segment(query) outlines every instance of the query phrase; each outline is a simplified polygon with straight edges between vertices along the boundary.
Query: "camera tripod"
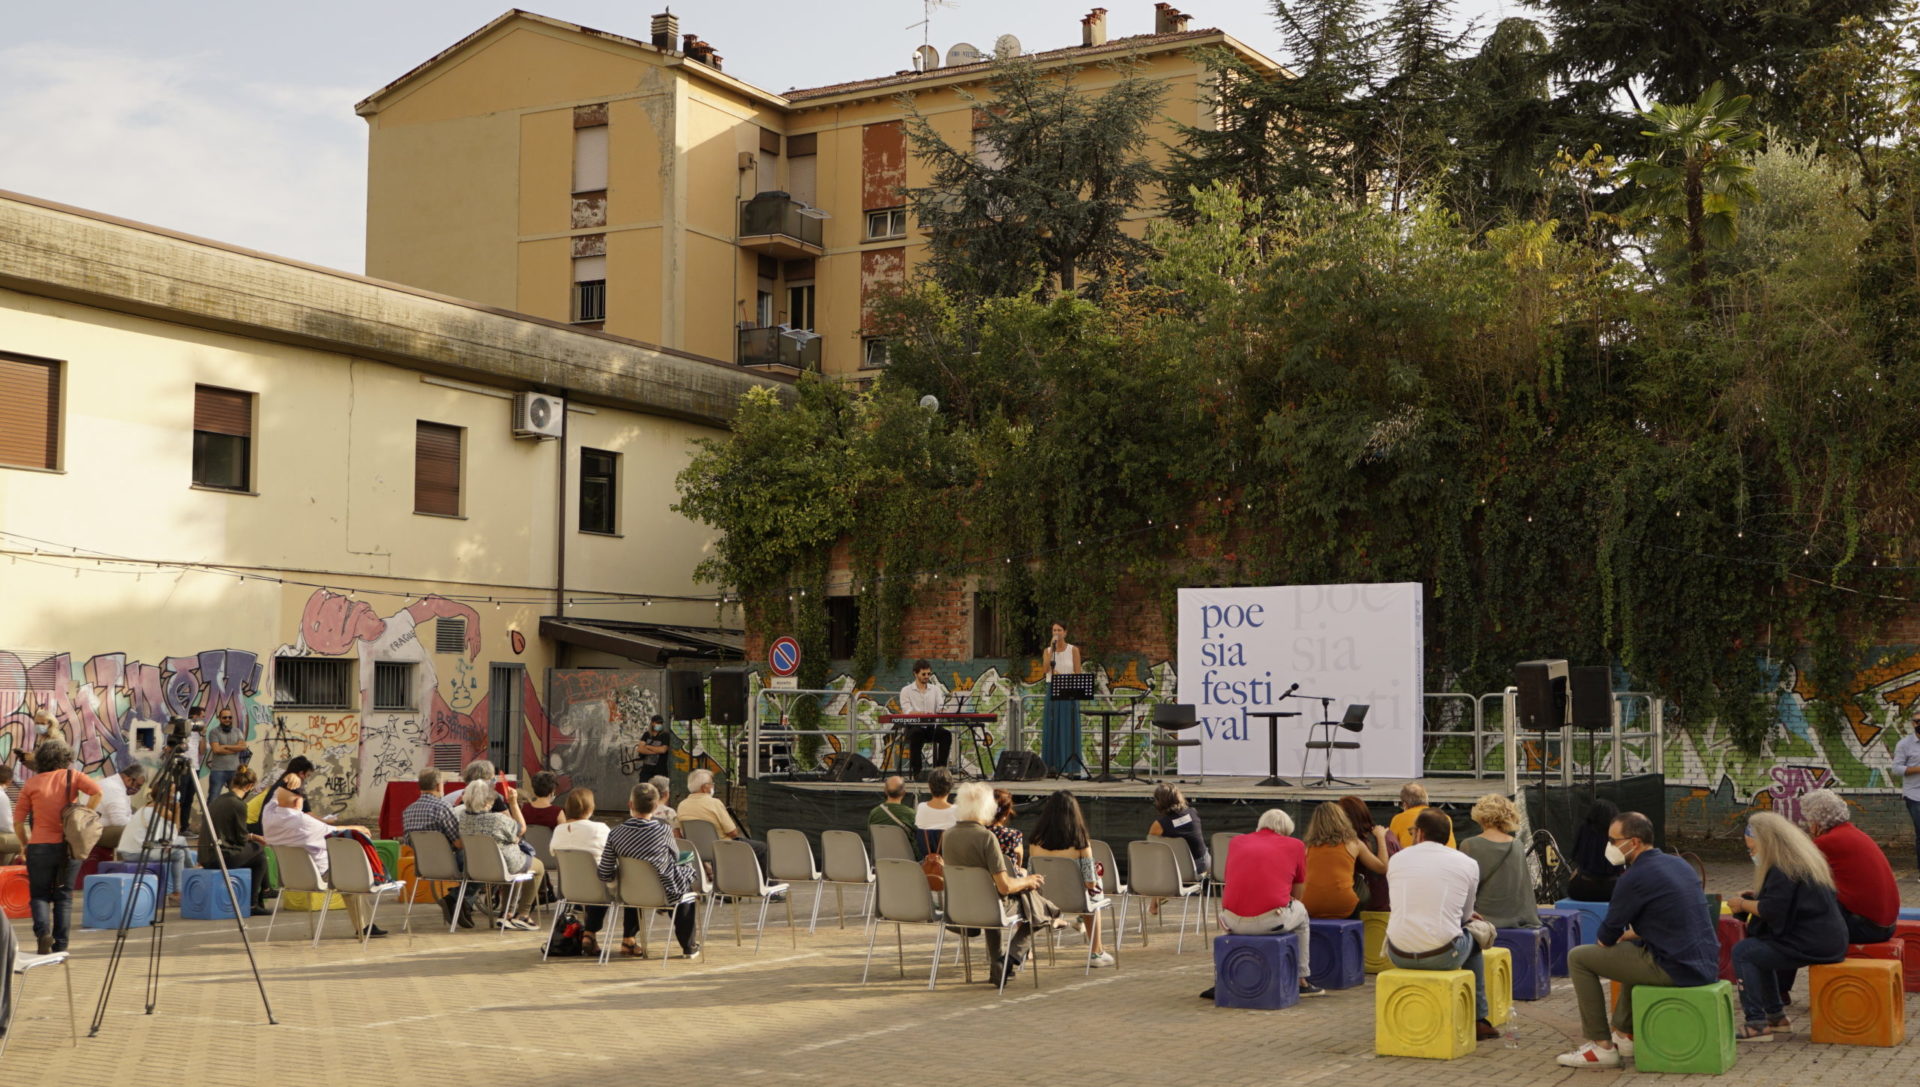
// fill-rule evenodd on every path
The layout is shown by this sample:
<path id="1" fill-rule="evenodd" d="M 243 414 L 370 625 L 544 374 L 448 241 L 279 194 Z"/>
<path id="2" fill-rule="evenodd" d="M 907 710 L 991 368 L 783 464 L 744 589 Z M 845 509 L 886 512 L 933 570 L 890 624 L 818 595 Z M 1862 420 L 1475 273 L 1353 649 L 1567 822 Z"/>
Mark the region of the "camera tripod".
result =
<path id="1" fill-rule="evenodd" d="M 183 752 L 185 746 L 170 738 L 151 792 L 154 797 L 170 796 L 189 787 L 202 820 L 203 834 L 210 836 L 222 875 L 222 887 L 232 908 L 235 926 L 239 934 L 270 1025 L 277 1024 L 251 946 L 246 926 L 249 908 L 242 905 L 234 889 L 224 853 L 219 847 L 203 788 Z M 144 875 L 150 867 L 157 872 L 171 873 L 171 828 L 185 828 L 192 814 L 177 812 L 170 828 L 168 822 L 150 817 L 141 846 L 136 877 L 128 894 L 105 970 L 101 991 L 89 1031 L 90 1038 L 100 1034 L 127 941 Z M 157 1008 L 167 908 L 165 892 L 155 896 L 148 961 L 145 1012 L 152 1015 Z"/>

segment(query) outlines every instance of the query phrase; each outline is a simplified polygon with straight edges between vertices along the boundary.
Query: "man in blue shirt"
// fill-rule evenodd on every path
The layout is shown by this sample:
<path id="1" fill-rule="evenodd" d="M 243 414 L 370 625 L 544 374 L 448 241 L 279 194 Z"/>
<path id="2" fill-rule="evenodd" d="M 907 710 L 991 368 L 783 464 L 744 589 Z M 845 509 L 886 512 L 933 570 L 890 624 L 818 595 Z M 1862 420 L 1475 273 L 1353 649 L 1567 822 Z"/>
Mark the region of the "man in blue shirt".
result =
<path id="1" fill-rule="evenodd" d="M 1912 720 L 1913 733 L 1901 739 L 1897 744 L 1893 753 L 1892 766 L 1893 772 L 1901 787 L 1907 809 L 1915 829 L 1916 841 L 1916 861 L 1920 864 L 1920 712 Z"/>
<path id="2" fill-rule="evenodd" d="M 1615 1068 L 1632 1053 L 1632 990 L 1638 985 L 1691 987 L 1712 983 L 1718 974 L 1718 940 L 1706 909 L 1700 878 L 1688 863 L 1654 847 L 1652 822 L 1643 813 L 1624 812 L 1610 825 L 1606 850 L 1609 862 L 1627 866 L 1616 885 L 1606 918 L 1601 925 L 1596 943 L 1572 949 L 1567 961 L 1587 1042 L 1556 1060 L 1567 1067 Z M 1623 987 L 1609 1027 L 1603 978 L 1615 980 Z"/>

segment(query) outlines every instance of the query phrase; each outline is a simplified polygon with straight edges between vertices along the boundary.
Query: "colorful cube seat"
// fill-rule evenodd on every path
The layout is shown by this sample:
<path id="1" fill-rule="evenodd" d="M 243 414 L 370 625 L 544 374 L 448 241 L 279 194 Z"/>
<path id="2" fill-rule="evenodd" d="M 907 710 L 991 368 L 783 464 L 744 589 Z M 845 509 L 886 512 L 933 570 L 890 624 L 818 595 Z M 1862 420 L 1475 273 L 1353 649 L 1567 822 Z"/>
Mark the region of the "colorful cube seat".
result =
<path id="1" fill-rule="evenodd" d="M 1633 1004 L 1634 1062 L 1637 1072 L 1724 1074 L 1733 1067 L 1736 1057 L 1736 1016 L 1733 986 L 1724 980 L 1696 987 L 1635 986 Z"/>
<path id="2" fill-rule="evenodd" d="M 31 891 L 25 865 L 0 866 L 0 910 L 8 919 L 22 919 L 31 916 Z"/>
<path id="3" fill-rule="evenodd" d="M 1554 908 L 1539 908 L 1537 912 L 1550 937 L 1550 974 L 1556 977 L 1568 976 L 1567 956 L 1572 947 L 1578 946 L 1583 942 L 1581 938 L 1587 923 L 1587 915 L 1579 911 Z"/>
<path id="4" fill-rule="evenodd" d="M 232 897 L 222 885 L 222 871 L 218 868 L 187 869 L 182 880 L 180 914 L 183 919 L 196 920 L 234 919 L 233 901 L 237 900 L 242 911 L 248 911 L 251 899 L 252 871 L 244 868 L 232 870 L 227 876 L 231 883 Z"/>
<path id="5" fill-rule="evenodd" d="M 1915 988 L 1915 971 L 1909 964 L 1909 959 L 1920 960 L 1920 936 L 1910 940 L 1900 935 L 1896 928 L 1896 935 L 1890 940 L 1878 943 L 1848 945 L 1847 958 L 1876 958 L 1896 960 L 1902 963 L 1903 991 L 1910 993 L 1920 990 Z"/>
<path id="6" fill-rule="evenodd" d="M 1742 918 L 1730 916 L 1721 916 L 1716 923 L 1716 931 L 1719 947 L 1719 965 L 1718 976 L 1720 980 L 1731 982 L 1735 980 L 1731 955 L 1733 946 L 1746 936 L 1746 923 Z"/>
<path id="7" fill-rule="evenodd" d="M 1835 964 L 1813 966 L 1809 972 L 1811 1039 L 1814 1043 L 1896 1047 L 1904 1041 L 1904 996 L 1902 986 L 1902 963 L 1893 960 L 1855 958 Z"/>
<path id="8" fill-rule="evenodd" d="M 1364 949 L 1364 923 L 1356 920 L 1313 920 L 1309 926 L 1310 953 L 1309 960 L 1309 979 L 1313 984 L 1329 990 L 1349 989 L 1363 985 L 1366 975 L 1366 965 Z"/>
<path id="9" fill-rule="evenodd" d="M 1294 932 L 1256 935 L 1224 934 L 1214 939 L 1215 981 L 1215 1002 L 1217 1007 L 1248 1008 L 1274 1010 L 1292 1006 L 1299 1001 L 1299 938 Z"/>
<path id="10" fill-rule="evenodd" d="M 1483 950 L 1483 970 L 1485 981 L 1489 1023 L 1495 1026 L 1505 1025 L 1513 1016 L 1513 953 L 1505 947 L 1496 946 Z"/>
<path id="11" fill-rule="evenodd" d="M 1549 931 L 1545 927 L 1535 928 L 1502 928 L 1496 930 L 1495 946 L 1507 948 L 1512 954 L 1513 997 L 1518 1000 L 1532 1001 L 1546 998 L 1551 993 L 1551 940 Z"/>
<path id="12" fill-rule="evenodd" d="M 1598 931 L 1607 914 L 1610 904 L 1606 902 L 1589 902 L 1571 899 L 1563 899 L 1554 903 L 1554 909 L 1575 910 L 1585 915 L 1580 944 L 1593 943 L 1597 941 Z"/>
<path id="13" fill-rule="evenodd" d="M 388 880 L 397 880 L 399 876 L 401 843 L 397 840 L 382 839 L 373 841 L 376 854 L 381 861 Z"/>
<path id="14" fill-rule="evenodd" d="M 132 861 L 112 861 L 102 862 L 97 869 L 98 874 L 147 874 L 155 876 L 158 882 L 159 892 L 162 896 L 175 890 L 169 886 L 171 873 L 169 863 L 164 860 L 152 859 L 144 862 Z"/>
<path id="15" fill-rule="evenodd" d="M 1385 952 L 1385 937 L 1387 924 L 1392 914 L 1387 911 L 1361 911 L 1360 916 L 1363 926 L 1363 941 L 1366 973 L 1372 975 L 1393 968 Z"/>
<path id="16" fill-rule="evenodd" d="M 1905 977 L 1904 988 L 1907 993 L 1920 992 L 1920 921 L 1908 921 L 1902 920 L 1896 922 L 1895 938 L 1900 939 L 1904 942 L 1903 964 Z"/>
<path id="17" fill-rule="evenodd" d="M 1453 1060 L 1475 1050 L 1475 990 L 1473 974 L 1468 970 L 1440 971 L 1390 968 L 1377 977 L 1375 1051 L 1377 1055 Z"/>
<path id="18" fill-rule="evenodd" d="M 117 929 L 124 919 L 130 927 L 146 927 L 152 924 L 158 899 L 159 880 L 152 874 L 111 873 L 90 875 L 85 879 L 82 891 L 82 927 L 86 929 Z M 130 898 L 132 903 L 131 914 L 127 909 Z"/>

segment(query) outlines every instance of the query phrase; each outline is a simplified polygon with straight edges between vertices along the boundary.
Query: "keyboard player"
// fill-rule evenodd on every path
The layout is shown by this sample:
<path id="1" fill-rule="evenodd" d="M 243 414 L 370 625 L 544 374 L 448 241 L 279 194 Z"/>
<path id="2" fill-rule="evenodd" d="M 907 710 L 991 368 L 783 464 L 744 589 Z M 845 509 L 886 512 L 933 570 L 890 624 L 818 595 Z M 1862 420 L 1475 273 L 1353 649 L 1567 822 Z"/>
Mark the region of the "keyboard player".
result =
<path id="1" fill-rule="evenodd" d="M 939 713 L 946 708 L 948 693 L 935 677 L 930 663 L 922 658 L 913 664 L 913 682 L 899 692 L 900 713 L 905 714 Z M 917 781 L 922 772 L 922 746 L 931 742 L 934 748 L 934 764 L 947 767 L 953 740 L 951 730 L 936 724 L 915 724 L 907 726 L 904 737 L 910 751 L 910 772 Z"/>

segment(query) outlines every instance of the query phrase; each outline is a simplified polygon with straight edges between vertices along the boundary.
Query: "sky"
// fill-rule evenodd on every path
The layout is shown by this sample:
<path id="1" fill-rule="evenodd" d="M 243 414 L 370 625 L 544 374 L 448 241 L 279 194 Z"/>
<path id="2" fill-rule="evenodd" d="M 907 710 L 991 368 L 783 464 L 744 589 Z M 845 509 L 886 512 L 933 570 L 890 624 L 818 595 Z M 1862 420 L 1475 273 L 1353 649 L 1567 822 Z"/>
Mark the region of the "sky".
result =
<path id="1" fill-rule="evenodd" d="M 315 4 L 195 0 L 163 5 L 146 0 L 97 0 L 78 7 L 55 3 L 9 5 L 7 35 L 0 42 L 0 188 L 354 272 L 363 269 L 366 133 L 353 104 L 502 13 L 513 0 L 341 0 Z M 912 50 L 924 39 L 925 0 L 686 0 L 636 4 L 587 0 L 516 0 L 529 10 L 626 36 L 646 39 L 651 14 L 671 5 L 684 32 L 696 33 L 724 57 L 726 72 L 774 92 L 887 74 L 910 66 Z M 1153 31 L 1153 0 L 956 0 L 933 7 L 928 40 L 943 51 L 962 40 L 989 51 L 998 35 L 1012 33 L 1030 52 L 1079 44 L 1079 18 L 1097 2 L 1107 7 L 1111 38 Z M 1283 61 L 1269 0 L 1181 0 L 1195 27 L 1216 27 Z M 1525 13 L 1514 0 L 1456 0 L 1458 17 L 1488 26 L 1504 15 Z"/>

